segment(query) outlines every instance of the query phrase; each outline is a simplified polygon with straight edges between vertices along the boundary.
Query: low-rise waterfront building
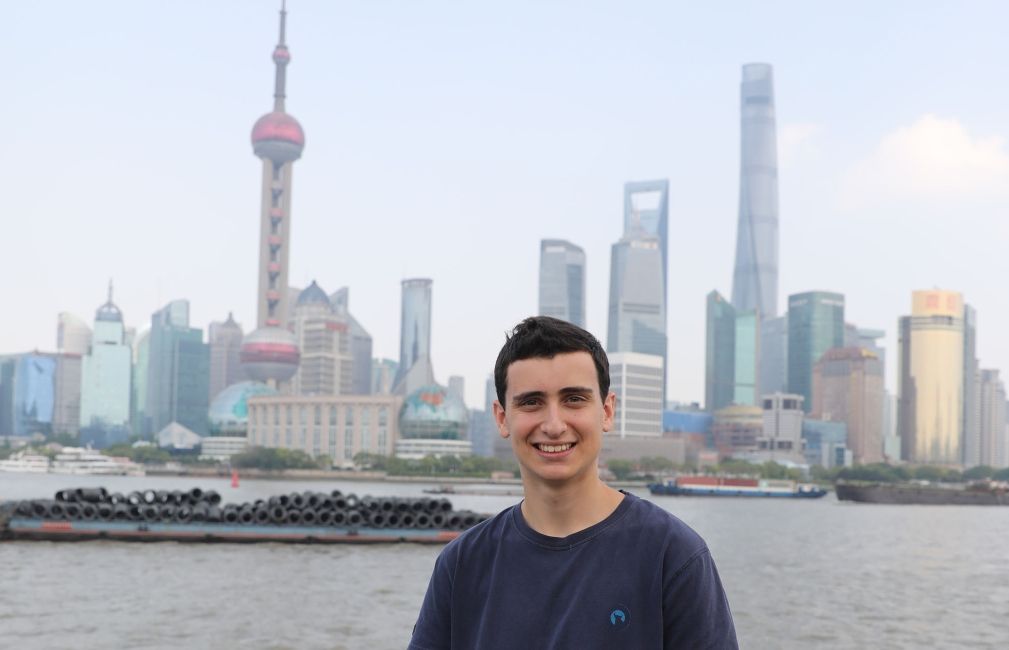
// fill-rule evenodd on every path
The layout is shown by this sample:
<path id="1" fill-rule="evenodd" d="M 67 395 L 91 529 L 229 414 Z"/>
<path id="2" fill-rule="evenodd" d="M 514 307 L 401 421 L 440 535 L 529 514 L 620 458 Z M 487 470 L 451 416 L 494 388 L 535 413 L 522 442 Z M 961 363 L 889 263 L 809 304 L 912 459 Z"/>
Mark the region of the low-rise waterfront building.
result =
<path id="1" fill-rule="evenodd" d="M 395 452 L 395 443 L 399 436 L 398 415 L 404 398 L 393 395 L 326 395 L 310 396 L 279 395 L 275 396 L 253 396 L 248 399 L 248 446 L 301 450 L 312 457 L 328 456 L 335 466 L 352 467 L 355 455 L 361 452 L 388 456 Z"/>

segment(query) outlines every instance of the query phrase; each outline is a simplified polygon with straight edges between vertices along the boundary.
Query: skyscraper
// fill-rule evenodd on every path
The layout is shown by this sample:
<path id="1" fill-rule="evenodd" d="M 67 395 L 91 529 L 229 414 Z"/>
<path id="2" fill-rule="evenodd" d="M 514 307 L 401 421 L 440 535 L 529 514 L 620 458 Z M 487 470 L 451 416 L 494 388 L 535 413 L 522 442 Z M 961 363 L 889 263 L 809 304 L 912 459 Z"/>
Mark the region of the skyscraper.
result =
<path id="1" fill-rule="evenodd" d="M 349 287 L 342 287 L 329 296 L 330 300 L 336 313 L 347 321 L 350 331 L 350 350 L 353 361 L 353 372 L 351 393 L 357 395 L 373 394 L 372 381 L 372 357 L 373 345 L 372 338 L 368 332 L 357 320 L 349 310 Z"/>
<path id="2" fill-rule="evenodd" d="M 883 448 L 884 382 L 883 365 L 875 353 L 859 346 L 829 349 L 814 366 L 812 416 L 817 419 L 847 423 L 847 447 L 851 450 L 854 462 L 862 464 L 883 462 Z"/>
<path id="3" fill-rule="evenodd" d="M 177 299 L 153 314 L 148 342 L 148 365 L 145 408 L 145 421 L 149 428 L 145 433 L 156 434 L 174 421 L 200 435 L 208 434 L 209 380 L 209 348 L 203 341 L 202 329 L 189 327 L 189 301 Z"/>
<path id="4" fill-rule="evenodd" d="M 539 276 L 539 314 L 553 317 L 570 322 L 580 327 L 585 327 L 585 287 L 586 283 L 584 251 L 579 247 L 565 240 L 545 239 L 541 241 Z"/>
<path id="5" fill-rule="evenodd" d="M 735 372 L 735 309 L 715 290 L 708 294 L 706 301 L 706 367 L 705 390 L 705 409 L 712 413 L 733 403 Z"/>
<path id="6" fill-rule="evenodd" d="M 789 393 L 802 395 L 807 413 L 812 407 L 812 383 L 814 366 L 828 349 L 844 346 L 844 295 L 837 293 L 818 291 L 789 295 L 788 305 L 788 369 L 787 374 Z"/>
<path id="7" fill-rule="evenodd" d="M 352 393 L 353 373 L 353 359 L 351 351 L 351 340 L 349 323 L 335 310 L 326 293 L 313 281 L 300 295 L 293 311 L 294 332 L 301 355 L 300 365 L 292 381 L 292 392 L 298 395 L 344 395 Z"/>
<path id="8" fill-rule="evenodd" d="M 1004 382 L 1000 379 L 998 369 L 981 369 L 979 387 L 980 416 L 979 421 L 979 436 L 980 440 L 978 465 L 984 465 L 1001 468 L 1009 464 L 1009 459 L 1005 458 L 1006 400 L 1006 390 Z"/>
<path id="9" fill-rule="evenodd" d="M 663 378 L 664 374 L 667 342 L 666 333 L 665 292 L 662 274 L 662 257 L 658 239 L 652 238 L 634 239 L 625 237 L 612 246 L 607 345 L 607 353 L 634 352 L 659 356 L 663 358 Z M 665 395 L 663 380 L 663 400 Z"/>
<path id="10" fill-rule="evenodd" d="M 741 111 L 740 186 L 736 252 L 733 280 L 732 303 L 739 310 L 758 310 L 761 320 L 777 317 L 778 265 L 778 201 L 775 111 L 772 66 L 761 63 L 743 65 L 741 89 Z"/>
<path id="11" fill-rule="evenodd" d="M 432 303 L 432 283 L 431 279 L 415 278 L 402 280 L 400 348 L 400 359 L 393 390 L 395 394 L 406 395 L 421 387 L 431 385 L 435 383 L 430 354 Z"/>
<path id="12" fill-rule="evenodd" d="M 130 417 L 131 365 L 132 352 L 126 342 L 122 313 L 112 301 L 112 289 L 110 283 L 108 300 L 96 311 L 92 340 L 88 353 L 82 358 L 81 379 L 80 423 L 82 437 L 100 445 L 126 438 Z"/>
<path id="13" fill-rule="evenodd" d="M 607 341 L 607 353 L 632 352 L 661 356 L 663 360 L 663 401 L 665 397 L 665 372 L 667 355 L 666 310 L 668 256 L 668 181 L 664 180 L 626 182 L 624 190 L 624 226 L 622 238 L 612 246 L 611 259 Z"/>
<path id="14" fill-rule="evenodd" d="M 286 85 L 286 68 L 291 58 L 285 42 L 286 10 L 282 8 L 280 14 L 280 36 L 272 57 L 275 64 L 275 85 L 273 110 L 259 118 L 253 128 L 251 138 L 255 155 L 263 160 L 257 307 L 257 329 L 246 338 L 241 349 L 241 360 L 250 378 L 275 384 L 290 379 L 297 369 L 299 353 L 292 334 L 283 328 L 288 318 L 288 278 L 291 208 L 291 193 L 293 162 L 300 158 L 305 144 L 305 134 L 299 122 L 285 111 Z"/>
<path id="15" fill-rule="evenodd" d="M 240 352 L 243 335 L 242 329 L 229 312 L 226 322 L 211 322 L 208 329 L 208 340 L 210 359 L 209 390 L 208 396 L 211 402 L 224 388 L 244 380 L 245 376 L 240 364 Z"/>
<path id="16" fill-rule="evenodd" d="M 898 425 L 903 459 L 909 462 L 954 465 L 962 463 L 963 390 L 964 308 L 962 295 L 954 291 L 923 290 L 912 293 L 912 314 L 899 318 L 899 384 Z"/>
<path id="17" fill-rule="evenodd" d="M 788 364 L 788 318 L 787 311 L 782 315 L 775 318 L 762 319 L 760 325 L 761 330 L 760 335 L 759 384 L 761 393 L 787 392 L 788 388 L 787 372 Z"/>
<path id="18" fill-rule="evenodd" d="M 663 362 L 658 355 L 622 352 L 624 353 L 608 353 L 611 384 L 611 391 L 616 394 L 617 408 L 612 435 L 623 437 L 657 437 L 662 435 L 662 418 L 664 403 L 660 382 L 663 370 Z"/>
<path id="19" fill-rule="evenodd" d="M 964 326 L 963 413 L 962 420 L 963 442 L 963 462 L 965 467 L 973 467 L 981 464 L 981 386 L 980 368 L 976 350 L 976 311 L 969 305 L 964 305 Z"/>
<path id="20" fill-rule="evenodd" d="M 667 281 L 668 259 L 668 180 L 639 181 L 625 183 L 624 194 L 624 227 L 623 236 L 627 238 L 653 238 L 658 240 L 662 256 L 662 278 L 664 287 Z"/>
<path id="21" fill-rule="evenodd" d="M 91 342 L 92 332 L 85 322 L 74 315 L 67 312 L 61 312 L 58 316 L 57 339 L 57 352 L 64 353 L 82 355 L 86 354 Z"/>
<path id="22" fill-rule="evenodd" d="M 706 376 L 705 410 L 712 412 L 732 404 L 757 405 L 760 392 L 757 372 L 760 353 L 760 323 L 755 310 L 739 312 L 716 290 L 707 295 Z"/>

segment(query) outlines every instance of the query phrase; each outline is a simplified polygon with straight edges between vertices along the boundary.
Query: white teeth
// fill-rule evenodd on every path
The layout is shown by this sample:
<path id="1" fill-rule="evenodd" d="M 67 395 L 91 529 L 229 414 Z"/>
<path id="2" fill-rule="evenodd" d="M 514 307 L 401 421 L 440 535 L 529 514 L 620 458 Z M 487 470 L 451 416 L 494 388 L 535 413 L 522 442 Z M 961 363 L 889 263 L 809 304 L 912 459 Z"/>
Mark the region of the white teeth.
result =
<path id="1" fill-rule="evenodd" d="M 541 450 L 548 453 L 554 453 L 566 451 L 568 449 L 572 446 L 570 443 L 559 445 L 549 445 L 543 444 L 539 445 Z"/>

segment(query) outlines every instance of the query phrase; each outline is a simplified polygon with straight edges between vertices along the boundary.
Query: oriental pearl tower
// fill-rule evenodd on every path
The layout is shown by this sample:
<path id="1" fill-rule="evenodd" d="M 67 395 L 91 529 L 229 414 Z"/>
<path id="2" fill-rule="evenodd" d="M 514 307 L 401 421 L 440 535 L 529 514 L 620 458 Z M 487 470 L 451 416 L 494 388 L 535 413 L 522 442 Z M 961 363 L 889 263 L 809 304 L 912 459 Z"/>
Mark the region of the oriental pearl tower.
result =
<path id="1" fill-rule="evenodd" d="M 262 201 L 260 220 L 261 233 L 259 255 L 257 329 L 245 337 L 241 349 L 241 361 L 248 377 L 274 385 L 292 378 L 298 367 L 300 355 L 294 335 L 286 329 L 290 226 L 291 186 L 293 162 L 300 158 L 305 140 L 303 129 L 296 119 L 285 112 L 285 93 L 286 71 L 290 56 L 285 40 L 286 7 L 283 3 L 280 13 L 280 37 L 272 56 L 275 66 L 275 85 L 273 110 L 259 118 L 253 127 L 251 137 L 254 152 L 263 162 Z"/>

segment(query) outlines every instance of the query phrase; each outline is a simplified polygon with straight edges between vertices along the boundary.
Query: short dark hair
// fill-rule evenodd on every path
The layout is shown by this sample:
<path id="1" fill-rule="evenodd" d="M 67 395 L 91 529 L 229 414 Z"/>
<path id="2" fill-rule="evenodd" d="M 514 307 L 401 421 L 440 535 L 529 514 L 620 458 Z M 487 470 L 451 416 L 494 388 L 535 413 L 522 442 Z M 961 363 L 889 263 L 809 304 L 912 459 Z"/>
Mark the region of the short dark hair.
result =
<path id="1" fill-rule="evenodd" d="M 505 396 L 507 388 L 507 369 L 514 362 L 532 358 L 552 358 L 558 354 L 584 351 L 590 354 L 596 369 L 601 398 L 604 402 L 609 392 L 610 382 L 608 357 L 599 341 L 589 332 L 573 324 L 556 318 L 545 316 L 533 316 L 525 319 L 513 328 L 511 333 L 506 335 L 506 341 L 500 351 L 495 364 L 494 373 L 495 386 L 499 403 L 505 408 Z"/>

